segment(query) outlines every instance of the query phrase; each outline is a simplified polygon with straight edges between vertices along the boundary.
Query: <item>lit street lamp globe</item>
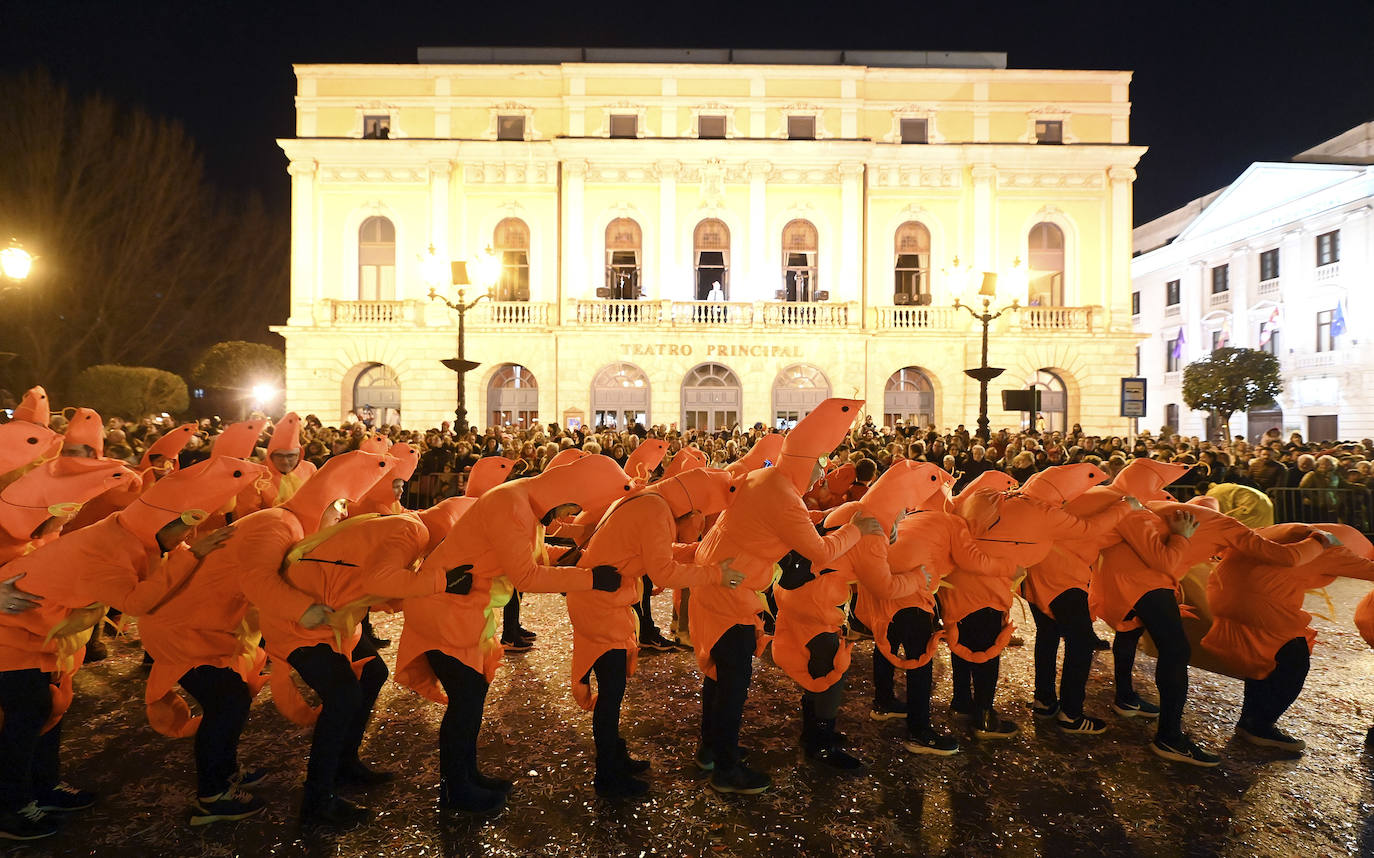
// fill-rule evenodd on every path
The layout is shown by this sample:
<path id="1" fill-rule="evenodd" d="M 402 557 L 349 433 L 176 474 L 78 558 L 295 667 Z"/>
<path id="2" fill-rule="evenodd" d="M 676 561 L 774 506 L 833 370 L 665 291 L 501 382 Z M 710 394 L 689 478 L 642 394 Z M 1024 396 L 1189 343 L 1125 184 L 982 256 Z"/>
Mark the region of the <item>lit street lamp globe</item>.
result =
<path id="1" fill-rule="evenodd" d="M 29 276 L 34 258 L 16 242 L 0 251 L 0 269 L 6 278 L 17 281 L 25 280 Z"/>

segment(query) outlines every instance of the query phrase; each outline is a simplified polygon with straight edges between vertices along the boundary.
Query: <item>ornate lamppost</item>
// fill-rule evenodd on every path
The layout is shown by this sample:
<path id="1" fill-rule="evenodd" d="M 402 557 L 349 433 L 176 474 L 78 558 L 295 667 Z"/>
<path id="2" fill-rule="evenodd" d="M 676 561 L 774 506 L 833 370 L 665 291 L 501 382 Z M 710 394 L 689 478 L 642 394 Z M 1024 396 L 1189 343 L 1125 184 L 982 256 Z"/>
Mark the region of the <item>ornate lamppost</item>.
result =
<path id="1" fill-rule="evenodd" d="M 988 410 L 988 386 L 990 381 L 998 377 L 1004 372 L 1004 368 L 988 366 L 989 342 L 989 327 L 992 322 L 1010 310 L 1020 309 L 1019 289 L 1009 305 L 993 313 L 991 306 L 995 297 L 998 275 L 992 272 L 984 272 L 978 294 L 982 301 L 982 312 L 962 302 L 960 297 L 956 296 L 953 306 L 963 308 L 976 320 L 981 323 L 981 366 L 964 370 L 965 374 L 979 382 L 979 410 L 977 436 L 985 446 L 990 438 Z M 1012 275 L 1018 284 L 1023 275 L 1019 257 L 1013 267 Z"/>
<path id="2" fill-rule="evenodd" d="M 34 258 L 17 240 L 11 239 L 11 243 L 0 252 L 0 271 L 3 275 L 0 285 L 0 291 L 7 291 L 11 289 L 17 289 L 28 277 L 31 271 Z"/>
<path id="3" fill-rule="evenodd" d="M 477 275 L 479 282 L 475 284 L 469 277 L 467 261 L 451 261 L 450 266 L 450 283 L 457 288 L 457 301 L 451 301 L 437 291 L 442 267 L 431 244 L 423 262 L 430 288 L 428 298 L 439 301 L 458 314 L 457 357 L 441 360 L 443 365 L 456 373 L 456 399 L 454 431 L 455 436 L 465 434 L 468 429 L 465 383 L 466 373 L 480 366 L 480 362 L 468 360 L 465 354 L 465 314 L 484 299 L 491 298 L 490 290 L 493 279 L 491 260 L 495 258 L 489 250 L 475 261 L 473 273 Z M 486 290 L 470 301 L 465 300 L 465 287 L 472 285 L 484 286 Z"/>

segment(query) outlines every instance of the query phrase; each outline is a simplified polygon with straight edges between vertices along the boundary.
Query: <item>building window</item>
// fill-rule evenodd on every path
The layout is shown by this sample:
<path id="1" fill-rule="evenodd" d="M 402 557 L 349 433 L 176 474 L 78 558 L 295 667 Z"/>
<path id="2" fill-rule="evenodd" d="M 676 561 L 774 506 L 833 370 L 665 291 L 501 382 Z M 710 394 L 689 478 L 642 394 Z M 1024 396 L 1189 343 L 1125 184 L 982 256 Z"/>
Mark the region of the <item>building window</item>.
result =
<path id="1" fill-rule="evenodd" d="M 1036 142 L 1040 144 L 1063 144 L 1063 120 L 1036 120 L 1035 125 Z"/>
<path id="2" fill-rule="evenodd" d="M 730 369 L 720 364 L 708 363 L 695 368 L 686 375 L 682 387 L 682 430 L 697 429 L 710 431 L 729 430 L 738 424 L 742 406 L 742 387 L 738 376 Z"/>
<path id="3" fill-rule="evenodd" d="M 1276 328 L 1268 328 L 1262 325 L 1260 335 L 1258 349 L 1268 353 L 1277 357 L 1280 355 L 1280 339 L 1281 331 Z"/>
<path id="4" fill-rule="evenodd" d="M 1181 280 L 1174 280 L 1166 282 L 1166 306 L 1177 306 L 1180 302 L 1181 284 Z"/>
<path id="5" fill-rule="evenodd" d="M 491 419 L 490 426 L 534 427 L 539 423 L 539 401 L 537 380 L 527 368 L 517 364 L 504 364 L 497 369 L 488 386 L 488 409 Z"/>
<path id="6" fill-rule="evenodd" d="M 1338 427 L 1339 415 L 1312 415 L 1308 418 L 1308 426 L 1307 441 L 1312 442 L 1333 442 L 1340 439 Z"/>
<path id="7" fill-rule="evenodd" d="M 364 115 L 363 120 L 363 139 L 388 139 L 390 135 L 391 116 L 383 114 L 384 115 Z"/>
<path id="8" fill-rule="evenodd" d="M 1210 333 L 1211 345 L 1211 351 L 1214 352 L 1219 349 L 1227 346 L 1227 337 L 1225 329 L 1214 330 Z"/>
<path id="9" fill-rule="evenodd" d="M 1320 352 L 1332 351 L 1334 347 L 1334 338 L 1331 330 L 1334 311 L 1330 310 L 1316 312 L 1316 338 L 1315 351 Z"/>
<path id="10" fill-rule="evenodd" d="M 1323 266 L 1339 262 L 1339 244 L 1340 232 L 1336 230 L 1316 236 L 1317 266 Z"/>
<path id="11" fill-rule="evenodd" d="M 900 127 L 900 142 L 904 144 L 928 144 L 928 120 L 924 118 L 902 118 L 899 123 Z"/>
<path id="12" fill-rule="evenodd" d="M 1229 288 L 1229 265 L 1225 264 L 1211 268 L 1211 288 L 1212 294 L 1217 294 L 1226 292 Z"/>
<path id="13" fill-rule="evenodd" d="M 817 283 L 818 263 L 818 233 L 815 226 L 807 220 L 798 219 L 790 222 L 784 227 L 782 238 L 783 272 L 784 287 L 778 294 L 780 301 L 799 302 L 822 300 Z"/>
<path id="14" fill-rule="evenodd" d="M 1064 306 L 1065 241 L 1063 232 L 1056 224 L 1043 222 L 1032 227 L 1028 237 L 1028 262 L 1029 266 L 1028 301 L 1029 306 Z"/>
<path id="15" fill-rule="evenodd" d="M 1135 376 L 1140 377 L 1142 370 L 1142 351 L 1140 346 L 1137 346 L 1135 350 Z"/>
<path id="16" fill-rule="evenodd" d="M 598 289 L 598 296 L 615 300 L 632 300 L 642 296 L 641 280 L 642 260 L 642 232 L 637 222 L 628 218 L 618 218 L 608 224 L 605 237 L 606 255 L 606 283 L 604 294 Z"/>
<path id="17" fill-rule="evenodd" d="M 1175 403 L 1165 404 L 1164 415 L 1165 430 L 1168 430 L 1168 434 L 1172 434 L 1178 432 L 1179 420 L 1179 406 Z"/>
<path id="18" fill-rule="evenodd" d="M 697 135 L 699 139 L 726 139 L 727 118 L 723 115 L 698 115 Z"/>
<path id="19" fill-rule="evenodd" d="M 928 374 L 921 368 L 907 365 L 890 376 L 885 385 L 883 422 L 885 426 L 894 426 L 899 423 L 906 426 L 925 427 L 934 425 L 934 390 Z"/>
<path id="20" fill-rule="evenodd" d="M 523 141 L 525 137 L 525 115 L 499 115 L 497 121 L 497 139 L 504 141 Z"/>
<path id="21" fill-rule="evenodd" d="M 1132 292 L 1131 301 L 1131 309 L 1132 315 L 1139 315 L 1141 306 L 1140 299 L 1140 293 L 1138 290 Z"/>
<path id="22" fill-rule="evenodd" d="M 773 427 L 782 430 L 795 428 L 796 423 L 812 411 L 830 396 L 830 385 L 823 372 L 816 367 L 805 364 L 796 364 L 785 368 L 775 378 L 773 389 Z"/>
<path id="23" fill-rule="evenodd" d="M 919 222 L 911 221 L 901 225 L 896 232 L 895 245 L 895 270 L 894 305 L 927 305 L 931 304 L 930 275 L 931 241 L 928 229 Z"/>
<path id="24" fill-rule="evenodd" d="M 358 299 L 365 301 L 395 300 L 395 229 L 393 223 L 385 217 L 370 217 L 363 222 L 359 230 L 359 282 Z"/>
<path id="25" fill-rule="evenodd" d="M 1180 365 L 1180 335 L 1168 340 L 1166 344 L 1165 363 L 1165 373 L 1171 373 L 1179 371 Z"/>
<path id="26" fill-rule="evenodd" d="M 1040 409 L 1035 426 L 1040 432 L 1066 432 L 1068 427 L 1067 416 L 1067 388 L 1061 377 L 1049 369 L 1042 367 L 1028 384 L 1028 388 L 1039 390 Z"/>
<path id="27" fill-rule="evenodd" d="M 792 115 L 787 117 L 787 130 L 789 139 L 816 140 L 816 117 L 812 115 Z"/>
<path id="28" fill-rule="evenodd" d="M 495 298 L 500 301 L 530 301 L 530 275 L 529 262 L 530 232 L 525 222 L 517 218 L 506 218 L 499 222 L 494 231 L 493 246 L 501 264 L 500 277 L 496 287 Z"/>
<path id="29" fill-rule="evenodd" d="M 638 116 L 634 114 L 611 114 L 610 119 L 610 125 L 609 136 L 613 138 L 636 138 L 638 130 Z"/>
<path id="30" fill-rule="evenodd" d="M 1260 278 L 1261 282 L 1273 280 L 1279 278 L 1279 248 L 1274 248 L 1260 253 Z"/>
<path id="31" fill-rule="evenodd" d="M 696 279 L 695 288 L 695 299 L 699 301 L 714 301 L 721 302 L 729 300 L 729 278 L 730 234 L 727 224 L 717 219 L 704 219 L 696 226 L 693 236 Z"/>
<path id="32" fill-rule="evenodd" d="M 651 401 L 648 375 L 639 367 L 628 363 L 615 363 L 602 368 L 594 378 L 591 393 L 592 426 L 624 430 L 636 423 L 647 428 Z M 633 477 L 647 478 L 648 474 L 632 474 Z"/>

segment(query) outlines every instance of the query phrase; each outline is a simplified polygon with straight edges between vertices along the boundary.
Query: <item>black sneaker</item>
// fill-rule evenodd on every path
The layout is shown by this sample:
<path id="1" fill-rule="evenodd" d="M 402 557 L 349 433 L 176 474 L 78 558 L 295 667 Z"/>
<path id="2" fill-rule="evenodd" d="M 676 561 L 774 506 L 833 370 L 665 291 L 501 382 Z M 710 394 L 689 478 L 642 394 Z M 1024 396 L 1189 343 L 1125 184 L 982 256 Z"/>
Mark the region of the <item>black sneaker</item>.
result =
<path id="1" fill-rule="evenodd" d="M 870 719 L 877 721 L 881 721 L 905 717 L 908 710 L 906 704 L 893 698 L 886 700 L 875 700 L 870 711 Z"/>
<path id="2" fill-rule="evenodd" d="M 265 810 L 265 803 L 235 785 L 231 785 L 229 789 L 217 796 L 198 798 L 193 804 L 190 822 L 191 826 L 200 826 L 223 821 L 238 821 L 255 815 Z"/>
<path id="3" fill-rule="evenodd" d="M 714 753 L 708 745 L 700 745 L 695 758 L 695 763 L 698 769 L 704 772 L 711 772 L 715 770 L 715 762 Z M 737 748 L 737 757 L 741 763 L 749 756 L 749 749 L 741 746 Z"/>
<path id="4" fill-rule="evenodd" d="M 1071 718 L 1061 711 L 1058 715 L 1056 721 L 1059 728 L 1066 733 L 1076 734 L 1097 735 L 1106 732 L 1106 725 L 1103 720 L 1083 715 L 1076 718 Z"/>
<path id="5" fill-rule="evenodd" d="M 395 772 L 370 768 L 359 760 L 352 760 L 342 764 L 339 768 L 337 774 L 337 781 L 341 786 L 365 788 L 390 782 L 396 778 Z"/>
<path id="6" fill-rule="evenodd" d="M 88 642 L 85 648 L 85 653 L 82 661 L 87 664 L 102 661 L 108 657 L 108 651 L 106 646 L 103 641 L 93 636 Z"/>
<path id="7" fill-rule="evenodd" d="M 1061 711 L 1060 705 L 1057 701 L 1052 703 L 1045 703 L 1037 698 L 1032 700 L 1029 705 L 1035 718 L 1042 719 L 1050 719 L 1060 715 Z"/>
<path id="8" fill-rule="evenodd" d="M 1120 699 L 1113 702 L 1112 709 L 1118 715 L 1124 718 L 1139 718 L 1147 720 L 1159 718 L 1160 710 L 1158 706 L 1148 702 L 1133 694 L 1130 698 L 1124 700 Z"/>
<path id="9" fill-rule="evenodd" d="M 1185 735 L 1180 734 L 1178 737 L 1166 740 L 1158 737 L 1151 744 L 1151 748 L 1155 754 L 1165 759 L 1202 767 L 1216 767 L 1220 761 L 1220 757 L 1204 750 L 1197 745 Z"/>
<path id="10" fill-rule="evenodd" d="M 507 639 L 503 638 L 500 642 L 507 652 L 522 652 L 530 650 L 534 647 L 533 641 L 527 638 L 523 638 Z"/>
<path id="11" fill-rule="evenodd" d="M 1291 752 L 1301 752 L 1305 750 L 1306 745 L 1304 741 L 1287 734 L 1275 725 L 1264 727 L 1248 724 L 1241 724 L 1236 727 L 1236 734 L 1249 743 L 1259 746 L 1276 748 Z"/>
<path id="12" fill-rule="evenodd" d="M 532 641 L 537 638 L 537 633 L 527 629 L 522 626 L 518 626 L 514 636 L 517 638 L 524 638 Z"/>
<path id="13" fill-rule="evenodd" d="M 902 743 L 903 747 L 911 753 L 943 756 L 949 756 L 958 753 L 959 745 L 954 739 L 937 731 L 933 728 L 929 727 L 916 734 L 908 736 Z"/>
<path id="14" fill-rule="evenodd" d="M 1011 739 L 1020 733 L 1020 727 L 1013 722 L 1001 718 L 990 706 L 974 715 L 974 734 L 976 738 L 983 740 L 990 740 Z"/>
<path id="15" fill-rule="evenodd" d="M 674 650 L 674 645 L 670 642 L 659 633 L 655 632 L 639 640 L 639 648 L 642 650 L 649 650 L 659 652 L 670 652 Z"/>
<path id="16" fill-rule="evenodd" d="M 709 780 L 709 786 L 718 793 L 729 794 L 756 795 L 770 788 L 772 781 L 769 775 L 749 769 L 741 763 L 731 770 L 725 772 L 715 771 Z"/>
<path id="17" fill-rule="evenodd" d="M 441 811 L 455 811 L 482 814 L 499 810 L 506 805 L 506 793 L 500 790 L 485 788 L 471 781 L 465 781 L 450 783 L 441 779 L 439 807 Z"/>
<path id="18" fill-rule="evenodd" d="M 618 772 L 604 776 L 597 776 L 594 780 L 594 788 L 598 796 L 609 799 L 640 798 L 648 795 L 650 788 L 648 782 L 623 772 Z"/>
<path id="19" fill-rule="evenodd" d="M 973 700 L 963 701 L 956 699 L 950 703 L 949 711 L 954 715 L 964 717 L 973 717 L 976 711 Z"/>
<path id="20" fill-rule="evenodd" d="M 95 804 L 97 797 L 96 793 L 84 790 L 79 790 L 66 783 L 62 782 L 46 792 L 39 794 L 36 800 L 37 809 L 46 812 L 67 812 L 87 809 Z"/>
<path id="21" fill-rule="evenodd" d="M 339 828 L 351 828 L 368 821 L 371 817 L 371 810 L 333 794 L 323 796 L 311 797 L 307 795 L 302 807 L 300 818 L 301 823 L 305 825 L 315 825 Z"/>
<path id="22" fill-rule="evenodd" d="M 230 784 L 242 787 L 251 787 L 265 780 L 270 773 L 270 770 L 266 768 L 253 768 L 251 769 L 240 766 L 238 770 L 230 779 Z"/>
<path id="23" fill-rule="evenodd" d="M 58 828 L 56 820 L 39 809 L 33 801 L 19 810 L 0 813 L 0 839 L 20 841 L 31 841 L 51 836 L 57 832 Z"/>

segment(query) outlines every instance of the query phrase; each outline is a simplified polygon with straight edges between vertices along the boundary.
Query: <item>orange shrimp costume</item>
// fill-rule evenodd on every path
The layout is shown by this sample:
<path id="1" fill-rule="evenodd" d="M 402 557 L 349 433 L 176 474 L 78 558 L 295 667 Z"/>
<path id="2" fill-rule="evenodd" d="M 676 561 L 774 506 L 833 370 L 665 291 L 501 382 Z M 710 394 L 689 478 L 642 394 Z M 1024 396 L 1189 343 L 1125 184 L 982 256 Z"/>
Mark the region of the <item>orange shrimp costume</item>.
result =
<path id="1" fill-rule="evenodd" d="M 640 485 L 646 485 L 651 482 L 654 471 L 658 468 L 665 456 L 668 447 L 667 442 L 660 439 L 644 439 L 628 457 L 623 468 L 629 477 Z"/>
<path id="2" fill-rule="evenodd" d="M 50 427 L 51 410 L 48 396 L 43 386 L 35 386 L 26 391 L 20 403 L 13 411 L 12 419 L 16 421 L 22 421 L 44 427 Z"/>
<path id="3" fill-rule="evenodd" d="M 349 516 L 372 514 L 393 514 L 405 511 L 396 495 L 394 484 L 394 480 L 409 481 L 418 466 L 418 453 L 409 443 L 399 442 L 391 445 L 387 454 L 396 461 L 389 472 L 356 504 L 350 505 L 348 512 Z"/>
<path id="4" fill-rule="evenodd" d="M 693 468 L 704 467 L 709 463 L 705 454 L 695 447 L 682 447 L 664 467 L 663 475 L 664 479 L 670 478 L 682 472 Z"/>
<path id="5" fill-rule="evenodd" d="M 30 552 L 58 537 L 61 525 L 42 527 L 54 518 L 60 523 L 75 514 L 81 504 L 108 491 L 139 485 L 139 479 L 129 468 L 113 460 L 77 458 L 63 458 L 45 464 L 28 472 L 0 492 L 0 565 Z"/>
<path id="6" fill-rule="evenodd" d="M 781 433 L 771 433 L 761 437 L 746 453 L 743 457 L 734 462 L 727 464 L 725 470 L 733 476 L 739 476 L 776 463 L 779 458 L 785 438 Z"/>
<path id="7" fill-rule="evenodd" d="M 267 484 L 243 495 L 237 500 L 234 512 L 235 518 L 241 518 L 258 510 L 281 505 L 291 498 L 317 470 L 316 466 L 302 457 L 294 469 L 288 474 L 283 474 L 270 464 L 272 454 L 281 451 L 303 452 L 300 437 L 302 422 L 297 413 L 289 412 L 275 425 L 266 447 L 266 459 L 269 463 L 269 480 Z M 266 421 L 248 421 L 249 426 L 258 424 L 257 435 L 266 426 Z M 377 453 L 386 453 L 386 448 L 375 449 L 362 445 L 361 450 Z M 223 438 L 215 444 L 217 450 Z M 256 444 L 257 434 L 252 441 Z"/>
<path id="8" fill-rule="evenodd" d="M 62 436 L 43 426 L 21 421 L 0 424 L 0 486 L 8 485 L 20 476 L 24 471 L 40 462 L 54 458 L 61 446 Z"/>

